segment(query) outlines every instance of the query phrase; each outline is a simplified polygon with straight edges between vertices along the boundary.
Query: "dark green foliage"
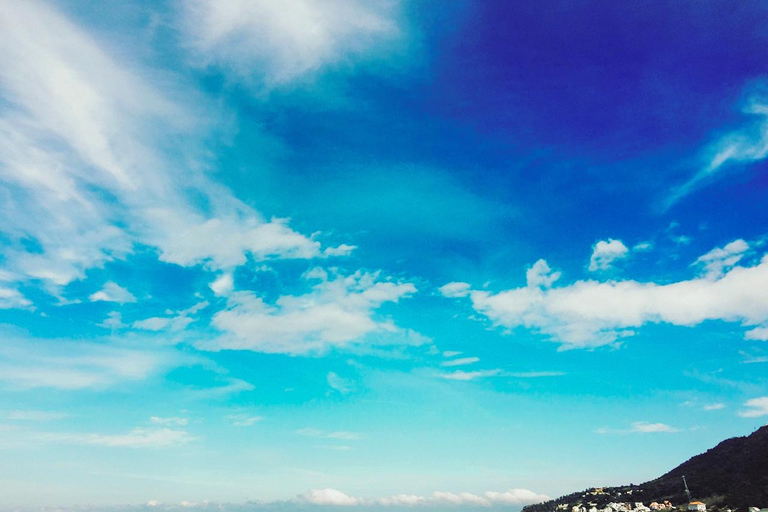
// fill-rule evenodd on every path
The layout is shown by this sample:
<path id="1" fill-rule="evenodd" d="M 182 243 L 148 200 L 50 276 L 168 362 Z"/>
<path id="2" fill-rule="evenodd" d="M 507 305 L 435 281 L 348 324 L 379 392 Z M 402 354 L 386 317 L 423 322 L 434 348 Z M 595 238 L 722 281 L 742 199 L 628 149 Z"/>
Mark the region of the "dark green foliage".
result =
<path id="1" fill-rule="evenodd" d="M 687 502 L 682 480 L 684 474 L 694 499 L 702 500 L 711 508 L 732 508 L 745 512 L 749 506 L 768 507 L 768 426 L 764 426 L 749 436 L 728 439 L 704 453 L 694 457 L 657 479 L 641 484 L 603 489 L 604 495 L 592 495 L 587 491 L 570 494 L 554 500 L 525 507 L 522 512 L 551 512 L 560 504 L 582 504 L 594 503 L 599 509 L 609 502 L 630 502 L 643 501 L 647 506 L 650 502 L 668 500 L 679 507 Z M 632 495 L 626 495 L 631 489 Z"/>

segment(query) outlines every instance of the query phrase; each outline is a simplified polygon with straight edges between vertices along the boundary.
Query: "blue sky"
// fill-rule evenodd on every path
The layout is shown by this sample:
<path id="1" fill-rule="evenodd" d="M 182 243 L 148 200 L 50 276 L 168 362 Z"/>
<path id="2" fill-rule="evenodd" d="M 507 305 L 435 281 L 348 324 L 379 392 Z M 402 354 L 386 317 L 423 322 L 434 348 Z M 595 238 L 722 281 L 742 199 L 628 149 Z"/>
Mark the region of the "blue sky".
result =
<path id="1" fill-rule="evenodd" d="M 251 510 L 513 508 L 582 488 L 650 480 L 727 437 L 748 434 L 768 419 L 768 268 L 767 245 L 768 69 L 762 51 L 768 41 L 768 8 L 761 2 L 664 2 L 641 6 L 630 2 L 468 2 L 197 0 L 120 2 L 0 2 L 0 453 L 0 493 L 8 510 L 74 506 L 139 510 L 209 509 Z"/>

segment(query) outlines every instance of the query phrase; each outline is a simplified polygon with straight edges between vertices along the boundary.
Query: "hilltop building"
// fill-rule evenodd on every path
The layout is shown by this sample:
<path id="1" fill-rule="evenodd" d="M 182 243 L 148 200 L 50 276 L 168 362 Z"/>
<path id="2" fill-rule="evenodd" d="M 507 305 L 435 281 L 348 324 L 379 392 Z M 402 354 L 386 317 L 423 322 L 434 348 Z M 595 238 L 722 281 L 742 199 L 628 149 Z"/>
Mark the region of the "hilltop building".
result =
<path id="1" fill-rule="evenodd" d="M 706 505 L 703 503 L 699 501 L 693 501 L 688 504 L 688 511 L 693 512 L 706 512 Z"/>

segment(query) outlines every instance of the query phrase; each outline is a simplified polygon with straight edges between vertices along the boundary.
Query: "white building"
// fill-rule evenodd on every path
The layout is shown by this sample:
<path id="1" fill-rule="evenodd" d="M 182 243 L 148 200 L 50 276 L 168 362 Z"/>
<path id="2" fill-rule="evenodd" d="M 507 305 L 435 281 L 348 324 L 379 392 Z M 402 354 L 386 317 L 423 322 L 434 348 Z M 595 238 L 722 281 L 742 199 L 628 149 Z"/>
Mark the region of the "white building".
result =
<path id="1" fill-rule="evenodd" d="M 699 512 L 706 512 L 706 505 L 703 503 L 699 501 L 693 501 L 688 504 L 688 511 Z"/>

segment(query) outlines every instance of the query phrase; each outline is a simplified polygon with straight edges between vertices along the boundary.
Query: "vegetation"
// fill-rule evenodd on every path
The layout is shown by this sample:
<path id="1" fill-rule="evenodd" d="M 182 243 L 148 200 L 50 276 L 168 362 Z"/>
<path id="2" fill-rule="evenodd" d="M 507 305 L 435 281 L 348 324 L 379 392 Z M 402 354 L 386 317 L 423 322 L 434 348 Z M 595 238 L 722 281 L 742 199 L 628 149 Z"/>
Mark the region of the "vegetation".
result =
<path id="1" fill-rule="evenodd" d="M 570 494 L 551 501 L 525 507 L 522 512 L 551 512 L 561 504 L 570 506 L 580 503 L 588 507 L 593 505 L 600 509 L 610 502 L 643 502 L 647 506 L 650 502 L 668 500 L 677 505 L 684 505 L 687 501 L 682 481 L 683 475 L 687 479 L 693 498 L 705 502 L 709 509 L 737 509 L 743 512 L 750 506 L 768 507 L 768 426 L 764 426 L 749 436 L 728 439 L 704 453 L 694 457 L 660 477 L 642 484 L 602 489 L 602 493 L 595 493 L 595 489 Z"/>

